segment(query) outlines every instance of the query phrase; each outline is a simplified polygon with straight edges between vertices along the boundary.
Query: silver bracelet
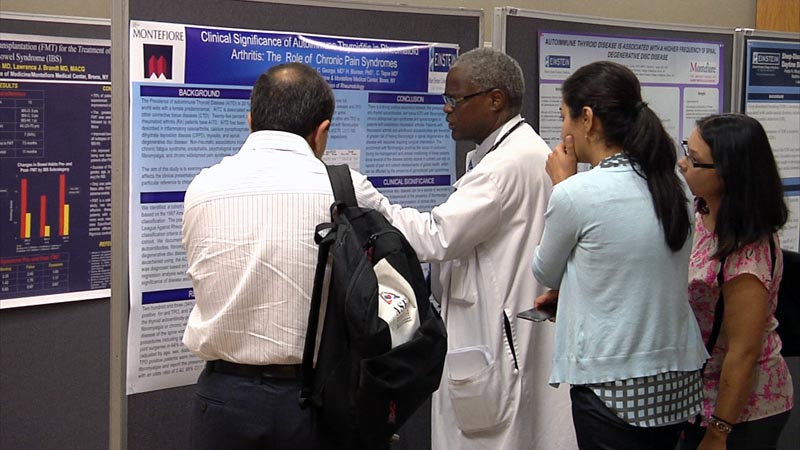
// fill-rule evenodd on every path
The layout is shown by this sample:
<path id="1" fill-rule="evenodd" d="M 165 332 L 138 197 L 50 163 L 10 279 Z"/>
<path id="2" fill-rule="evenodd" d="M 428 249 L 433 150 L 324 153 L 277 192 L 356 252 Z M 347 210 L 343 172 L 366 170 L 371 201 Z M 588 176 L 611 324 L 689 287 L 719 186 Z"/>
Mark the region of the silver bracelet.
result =
<path id="1" fill-rule="evenodd" d="M 707 418 L 708 425 L 712 426 L 721 432 L 728 434 L 733 430 L 733 424 L 717 417 L 718 416 L 712 415 Z"/>

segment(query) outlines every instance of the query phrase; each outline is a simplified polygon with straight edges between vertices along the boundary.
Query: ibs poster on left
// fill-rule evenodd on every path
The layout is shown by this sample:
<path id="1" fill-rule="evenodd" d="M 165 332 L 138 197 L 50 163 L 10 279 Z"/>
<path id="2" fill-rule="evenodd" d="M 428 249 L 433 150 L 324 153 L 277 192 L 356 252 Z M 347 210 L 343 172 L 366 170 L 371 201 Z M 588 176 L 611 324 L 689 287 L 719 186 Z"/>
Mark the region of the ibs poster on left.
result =
<path id="1" fill-rule="evenodd" d="M 111 274 L 111 110 L 110 45 L 108 41 L 0 33 L 0 212 L 0 309 L 13 307 L 109 297 Z"/>
<path id="2" fill-rule="evenodd" d="M 128 341 L 127 390 L 129 394 L 194 383 L 203 365 L 180 342 L 194 299 L 181 240 L 184 191 L 197 172 L 238 151 L 249 132 L 246 120 L 251 88 L 259 75 L 272 66 L 288 62 L 302 62 L 316 68 L 334 89 L 336 106 L 324 159 L 328 162 L 345 163 L 367 175 L 375 186 L 394 202 L 427 211 L 447 199 L 455 178 L 455 149 L 442 108 L 445 76 L 458 51 L 457 45 L 382 40 L 133 21 L 130 28 L 130 96 L 131 102 L 130 171 L 130 316 Z"/>

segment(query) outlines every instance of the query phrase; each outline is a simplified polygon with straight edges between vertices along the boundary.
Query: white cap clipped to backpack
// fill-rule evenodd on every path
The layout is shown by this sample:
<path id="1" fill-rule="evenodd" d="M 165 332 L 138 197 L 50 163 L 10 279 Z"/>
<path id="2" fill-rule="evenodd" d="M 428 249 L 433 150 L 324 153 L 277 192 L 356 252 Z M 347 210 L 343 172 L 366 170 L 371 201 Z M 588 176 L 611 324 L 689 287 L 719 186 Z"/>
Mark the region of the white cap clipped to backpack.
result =
<path id="1" fill-rule="evenodd" d="M 381 319 L 386 322 L 390 330 L 393 348 L 411 340 L 420 323 L 417 301 L 413 288 L 399 272 L 385 259 L 381 259 L 373 268 L 378 281 L 378 314 Z"/>

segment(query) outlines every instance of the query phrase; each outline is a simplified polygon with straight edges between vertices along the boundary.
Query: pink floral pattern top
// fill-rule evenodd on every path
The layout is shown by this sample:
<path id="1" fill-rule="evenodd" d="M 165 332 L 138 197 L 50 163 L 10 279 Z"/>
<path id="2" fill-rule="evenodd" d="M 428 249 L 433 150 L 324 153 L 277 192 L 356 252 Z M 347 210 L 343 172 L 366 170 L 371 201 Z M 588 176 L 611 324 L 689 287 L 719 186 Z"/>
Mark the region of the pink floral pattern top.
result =
<path id="1" fill-rule="evenodd" d="M 753 390 L 737 422 L 760 419 L 790 410 L 793 406 L 793 389 L 791 377 L 785 361 L 780 354 L 781 342 L 776 332 L 777 323 L 774 314 L 777 303 L 777 288 L 782 277 L 783 265 L 782 253 L 777 250 L 775 263 L 777 276 L 773 280 L 769 240 L 745 246 L 726 258 L 723 279 L 726 282 L 742 274 L 752 274 L 760 280 L 769 292 L 769 319 L 765 325 L 762 340 L 762 353 L 757 364 L 758 370 Z M 717 246 L 716 236 L 706 228 L 700 214 L 696 214 L 694 242 L 689 268 L 689 299 L 696 316 L 704 341 L 708 340 L 713 325 L 715 308 L 720 294 L 717 278 L 721 262 L 712 258 Z M 714 412 L 722 364 L 728 349 L 726 331 L 723 325 L 704 373 L 704 388 L 703 417 L 710 417 Z M 776 248 L 781 248 L 778 236 L 774 236 Z"/>

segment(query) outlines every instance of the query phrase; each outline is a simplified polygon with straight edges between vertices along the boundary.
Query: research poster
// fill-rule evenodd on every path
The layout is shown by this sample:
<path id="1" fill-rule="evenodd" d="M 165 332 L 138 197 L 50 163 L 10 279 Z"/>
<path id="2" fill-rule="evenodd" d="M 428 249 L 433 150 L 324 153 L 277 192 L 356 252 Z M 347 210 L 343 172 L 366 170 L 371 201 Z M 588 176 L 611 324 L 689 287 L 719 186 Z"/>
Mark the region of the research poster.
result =
<path id="1" fill-rule="evenodd" d="M 773 151 L 785 189 L 785 199 L 790 212 L 789 220 L 779 234 L 783 248 L 795 251 L 800 247 L 800 42 L 748 39 L 746 47 L 745 72 L 745 113 L 759 121 L 765 129 Z"/>
<path id="2" fill-rule="evenodd" d="M 539 113 L 540 135 L 553 147 L 560 142 L 561 121 L 559 111 L 562 83 L 577 69 L 592 62 L 604 60 L 620 63 L 630 68 L 637 76 L 641 84 L 643 98 L 658 115 L 668 132 L 678 143 L 690 134 L 697 119 L 723 110 L 724 77 L 723 56 L 723 45 L 718 43 L 604 35 L 540 31 L 538 37 L 540 86 Z"/>
<path id="3" fill-rule="evenodd" d="M 455 147 L 442 111 L 445 76 L 458 51 L 457 45 L 394 41 L 132 21 L 130 28 L 130 310 L 127 387 L 129 394 L 194 383 L 204 364 L 185 349 L 180 341 L 195 297 L 186 274 L 187 263 L 180 239 L 184 192 L 195 174 L 237 151 L 249 133 L 246 120 L 250 90 L 259 75 L 273 65 L 298 61 L 315 67 L 333 87 L 337 105 L 324 159 L 331 163 L 346 163 L 369 176 L 374 185 L 394 202 L 427 210 L 447 199 L 455 178 Z"/>
<path id="4" fill-rule="evenodd" d="M 0 33 L 0 211 L 0 309 L 7 308 L 109 297 L 111 277 L 111 113 L 110 43 L 106 40 L 82 39 Z"/>

